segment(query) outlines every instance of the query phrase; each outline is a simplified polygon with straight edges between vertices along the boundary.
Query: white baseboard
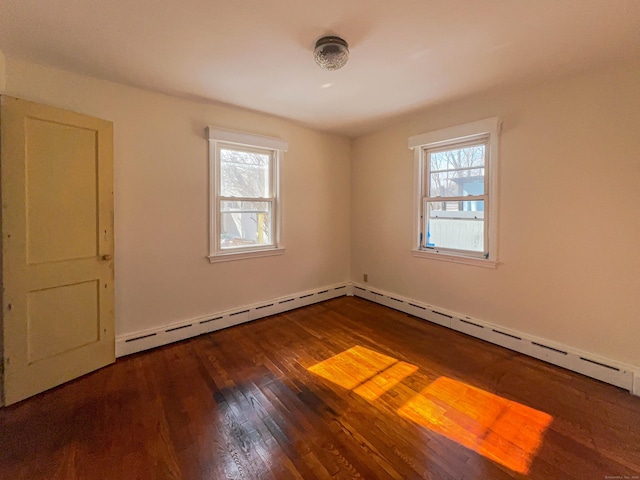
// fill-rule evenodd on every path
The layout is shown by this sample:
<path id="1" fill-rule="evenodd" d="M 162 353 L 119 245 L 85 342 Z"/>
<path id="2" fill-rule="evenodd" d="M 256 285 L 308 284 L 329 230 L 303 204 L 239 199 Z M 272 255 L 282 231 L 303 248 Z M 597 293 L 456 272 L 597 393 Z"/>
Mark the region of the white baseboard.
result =
<path id="1" fill-rule="evenodd" d="M 116 342 L 116 356 L 120 357 L 254 320 L 345 295 L 359 297 L 417 317 L 576 372 L 628 390 L 635 395 L 640 396 L 640 367 L 630 365 L 608 359 L 603 357 L 466 316 L 377 289 L 373 289 L 356 283 L 346 282 L 217 313 L 117 337 Z"/>
<path id="2" fill-rule="evenodd" d="M 355 282 L 352 286 L 354 295 L 409 314 L 489 342 L 576 372 L 628 390 L 633 394 L 640 396 L 640 367 L 617 362 L 597 355 L 499 326 L 440 308 L 377 289 L 366 287 Z"/>
<path id="3" fill-rule="evenodd" d="M 330 286 L 270 300 L 197 318 L 182 321 L 167 325 L 122 336 L 116 337 L 116 356 L 120 357 L 171 343 L 254 320 L 345 295 L 353 295 L 351 283 L 342 283 Z"/>

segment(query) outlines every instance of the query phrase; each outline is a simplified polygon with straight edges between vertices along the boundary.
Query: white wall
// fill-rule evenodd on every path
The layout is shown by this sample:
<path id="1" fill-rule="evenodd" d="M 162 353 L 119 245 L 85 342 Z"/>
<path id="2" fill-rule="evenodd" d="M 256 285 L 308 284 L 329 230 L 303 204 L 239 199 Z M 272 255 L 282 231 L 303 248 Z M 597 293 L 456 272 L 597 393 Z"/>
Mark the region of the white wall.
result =
<path id="1" fill-rule="evenodd" d="M 6 63 L 8 77 L 2 93 L 114 121 L 115 175 L 115 202 L 116 334 L 120 336 L 276 297 L 349 280 L 350 254 L 350 143 L 348 139 L 316 132 L 284 120 L 235 108 L 178 99 L 16 60 L 9 57 Z M 286 252 L 280 256 L 212 264 L 208 263 L 208 161 L 205 128 L 207 124 L 282 138 L 289 142 L 282 169 L 283 226 L 282 237 Z"/>
<path id="2" fill-rule="evenodd" d="M 640 68 L 636 65 L 624 65 L 551 83 L 506 91 L 494 91 L 420 112 L 382 131 L 356 139 L 352 146 L 352 278 L 361 283 L 363 273 L 368 273 L 371 286 L 623 362 L 640 366 Z M 498 115 L 504 120 L 500 157 L 499 267 L 494 270 L 412 257 L 412 237 L 413 153 L 406 147 L 409 136 Z"/>
<path id="3" fill-rule="evenodd" d="M 640 68 L 636 65 L 621 66 L 540 86 L 487 93 L 420 112 L 384 130 L 354 140 L 318 133 L 284 120 L 239 109 L 177 99 L 24 62 L 0 56 L 0 92 L 108 119 L 115 125 L 116 229 L 116 311 L 118 336 L 272 298 L 347 280 L 362 281 L 362 273 L 369 273 L 369 285 L 633 365 L 640 365 L 640 256 L 637 243 L 640 238 L 640 134 Z M 499 254 L 500 266 L 494 270 L 412 257 L 412 153 L 406 146 L 411 135 L 498 115 L 505 120 L 501 143 Z M 283 256 L 214 264 L 207 262 L 207 145 L 203 128 L 210 124 L 284 138 L 291 144 L 283 165 L 284 240 L 287 251 Z"/>

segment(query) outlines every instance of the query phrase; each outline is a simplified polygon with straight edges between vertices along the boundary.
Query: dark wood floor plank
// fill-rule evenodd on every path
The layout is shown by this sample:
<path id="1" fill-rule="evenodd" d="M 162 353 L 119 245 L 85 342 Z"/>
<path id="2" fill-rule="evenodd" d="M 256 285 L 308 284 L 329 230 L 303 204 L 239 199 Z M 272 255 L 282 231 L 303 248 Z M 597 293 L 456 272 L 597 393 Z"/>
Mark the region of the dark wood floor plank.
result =
<path id="1" fill-rule="evenodd" d="M 115 364 L 13 406 L 0 410 L 0 479 L 20 480 L 159 479 L 190 480 L 258 479 L 263 480 L 411 479 L 468 480 L 632 478 L 640 473 L 640 399 L 611 386 L 357 298 L 343 297 L 120 359 Z M 552 417 L 537 448 L 518 443 L 524 438 L 537 441 L 532 414 L 514 414 L 511 410 Z M 526 455 L 517 462 L 505 453 L 514 448 Z"/>

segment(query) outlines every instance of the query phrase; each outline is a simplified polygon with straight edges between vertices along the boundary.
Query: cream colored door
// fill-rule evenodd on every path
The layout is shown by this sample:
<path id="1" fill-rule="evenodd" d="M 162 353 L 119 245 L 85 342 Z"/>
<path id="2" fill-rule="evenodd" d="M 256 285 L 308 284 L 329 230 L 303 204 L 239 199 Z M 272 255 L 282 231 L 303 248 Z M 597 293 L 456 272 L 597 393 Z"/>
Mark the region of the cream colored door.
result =
<path id="1" fill-rule="evenodd" d="M 2 95 L 0 104 L 1 154 L 3 311 L 2 316 L 4 371 L 3 379 L 4 405 L 11 404 L 114 362 L 115 356 L 114 328 L 113 213 L 113 128 L 110 122 Z"/>

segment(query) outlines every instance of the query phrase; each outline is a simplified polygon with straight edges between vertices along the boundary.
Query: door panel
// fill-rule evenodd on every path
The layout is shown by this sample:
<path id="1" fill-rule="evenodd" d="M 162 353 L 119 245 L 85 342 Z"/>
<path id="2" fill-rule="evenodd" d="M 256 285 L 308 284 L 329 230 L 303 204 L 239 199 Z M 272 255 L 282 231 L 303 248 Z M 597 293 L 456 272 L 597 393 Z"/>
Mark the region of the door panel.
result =
<path id="1" fill-rule="evenodd" d="M 27 301 L 28 360 L 29 364 L 99 341 L 99 285 L 97 280 L 92 280 L 71 285 L 66 285 L 29 292 Z"/>
<path id="2" fill-rule="evenodd" d="M 26 198 L 28 213 L 27 235 L 29 264 L 97 256 L 98 245 L 96 232 L 98 215 L 97 194 L 97 174 L 96 131 L 26 117 L 25 132 L 27 142 L 26 159 Z"/>
<path id="3" fill-rule="evenodd" d="M 3 302 L 2 320 L 4 367 L 4 403 L 8 405 L 111 363 L 115 360 L 113 278 L 113 135 L 111 122 L 3 96 L 0 107 L 1 145 L 2 226 Z"/>

